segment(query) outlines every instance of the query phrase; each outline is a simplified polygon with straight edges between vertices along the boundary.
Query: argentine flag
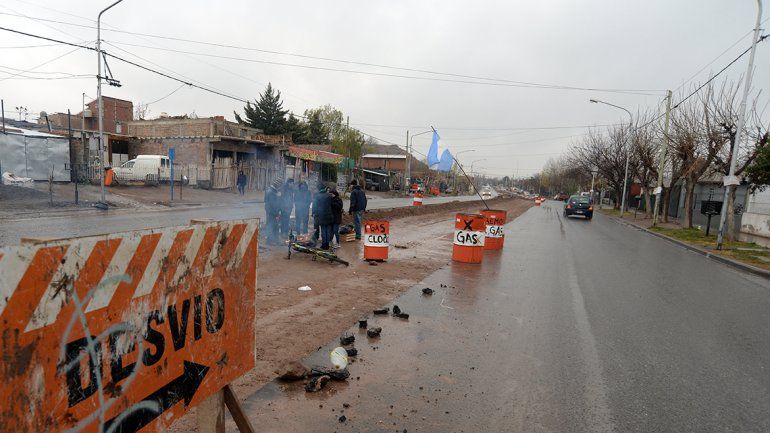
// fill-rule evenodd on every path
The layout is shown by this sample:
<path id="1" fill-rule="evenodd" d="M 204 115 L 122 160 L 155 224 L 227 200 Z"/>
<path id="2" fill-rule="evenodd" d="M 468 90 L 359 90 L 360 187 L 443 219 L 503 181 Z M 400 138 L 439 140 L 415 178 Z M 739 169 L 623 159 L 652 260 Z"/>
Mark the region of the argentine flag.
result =
<path id="1" fill-rule="evenodd" d="M 446 172 L 450 171 L 454 161 L 452 156 L 448 149 L 445 149 L 439 159 L 439 145 L 440 137 L 434 129 L 432 140 L 427 156 L 427 163 L 430 169 Z"/>

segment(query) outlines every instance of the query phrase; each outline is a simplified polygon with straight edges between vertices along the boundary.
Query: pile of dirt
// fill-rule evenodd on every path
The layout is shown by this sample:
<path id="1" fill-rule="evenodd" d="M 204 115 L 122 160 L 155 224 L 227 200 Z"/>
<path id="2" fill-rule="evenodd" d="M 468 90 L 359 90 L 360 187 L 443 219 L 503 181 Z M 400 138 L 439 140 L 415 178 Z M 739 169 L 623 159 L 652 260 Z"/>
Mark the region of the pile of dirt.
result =
<path id="1" fill-rule="evenodd" d="M 28 201 L 47 200 L 49 195 L 45 193 L 32 188 L 0 184 L 0 201 Z"/>
<path id="2" fill-rule="evenodd" d="M 379 209 L 372 210 L 365 213 L 365 219 L 389 220 L 412 216 L 417 216 L 452 211 L 463 211 L 469 209 L 476 211 L 484 208 L 484 204 L 480 199 L 473 201 L 455 201 L 437 204 L 430 204 L 419 206 Z M 486 200 L 488 206 L 493 210 L 498 204 L 512 200 L 504 198 L 499 197 Z M 349 215 L 343 215 L 343 224 L 353 224 L 353 217 Z"/>

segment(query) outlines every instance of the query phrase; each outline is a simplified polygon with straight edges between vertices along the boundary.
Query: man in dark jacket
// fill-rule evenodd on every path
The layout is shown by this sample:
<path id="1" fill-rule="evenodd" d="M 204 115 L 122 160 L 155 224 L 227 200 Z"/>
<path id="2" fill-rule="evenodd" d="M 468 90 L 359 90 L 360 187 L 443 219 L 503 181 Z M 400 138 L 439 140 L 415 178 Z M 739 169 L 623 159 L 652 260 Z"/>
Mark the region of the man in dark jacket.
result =
<path id="1" fill-rule="evenodd" d="M 355 234 L 357 240 L 360 240 L 362 235 L 361 230 L 363 215 L 367 205 L 367 199 L 364 191 L 355 179 L 351 181 L 352 188 L 350 203 L 349 214 L 354 216 Z"/>
<path id="2" fill-rule="evenodd" d="M 236 184 L 240 195 L 243 196 L 245 193 L 245 189 L 247 182 L 247 178 L 243 171 L 241 170 L 238 175 Z"/>
<path id="3" fill-rule="evenodd" d="M 319 191 L 315 196 L 313 202 L 313 210 L 314 222 L 320 227 L 321 241 L 322 241 L 321 248 L 324 249 L 329 249 L 333 222 L 333 217 L 331 205 L 331 197 L 328 193 L 326 187 L 323 183 L 319 183 Z"/>
<path id="4" fill-rule="evenodd" d="M 339 192 L 335 189 L 331 189 L 331 208 L 333 216 L 332 239 L 333 240 L 332 245 L 333 248 L 340 248 L 340 238 L 339 229 L 342 222 L 342 215 L 344 211 L 344 204 L 341 198 Z"/>
<path id="5" fill-rule="evenodd" d="M 266 233 L 267 243 L 270 245 L 279 245 L 278 234 L 278 227 L 281 205 L 277 187 L 280 185 L 280 181 L 276 180 L 267 190 L 265 194 L 266 227 Z"/>
<path id="6" fill-rule="evenodd" d="M 306 182 L 303 181 L 298 184 L 298 189 L 295 193 L 294 197 L 295 215 L 295 229 L 298 234 L 306 234 L 308 231 L 308 225 L 309 209 L 311 201 L 311 195 Z"/>
<path id="7" fill-rule="evenodd" d="M 290 218 L 294 205 L 294 179 L 287 179 L 281 190 L 280 223 L 281 238 L 288 239 L 289 233 Z"/>

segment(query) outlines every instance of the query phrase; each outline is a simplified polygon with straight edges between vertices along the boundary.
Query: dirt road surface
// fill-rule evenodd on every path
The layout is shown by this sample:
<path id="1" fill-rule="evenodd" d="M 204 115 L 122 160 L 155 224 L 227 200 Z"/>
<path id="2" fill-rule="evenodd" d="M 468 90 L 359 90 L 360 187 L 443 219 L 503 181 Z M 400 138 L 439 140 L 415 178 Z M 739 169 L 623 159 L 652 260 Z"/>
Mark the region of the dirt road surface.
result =
<path id="1" fill-rule="evenodd" d="M 257 339 L 258 351 L 256 368 L 233 384 L 236 394 L 244 400 L 275 378 L 277 370 L 290 361 L 298 361 L 315 352 L 372 310 L 386 304 L 433 272 L 450 262 L 454 217 L 456 211 L 479 211 L 480 202 L 466 203 L 448 203 L 414 209 L 397 209 L 368 214 L 366 216 L 391 219 L 390 250 L 388 262 L 373 266 L 362 260 L 362 242 L 344 243 L 338 255 L 352 263 L 350 267 L 317 261 L 300 254 L 293 254 L 291 260 L 286 260 L 286 248 L 261 250 L 258 274 L 257 311 Z M 514 199 L 496 199 L 489 204 L 495 208 L 508 210 L 509 221 L 524 212 L 533 204 L 529 201 Z M 186 432 L 194 430 L 194 416 L 190 414 L 172 426 L 172 432 Z M 310 285 L 312 291 L 298 291 L 299 286 Z M 235 431 L 231 425 L 228 431 Z"/>

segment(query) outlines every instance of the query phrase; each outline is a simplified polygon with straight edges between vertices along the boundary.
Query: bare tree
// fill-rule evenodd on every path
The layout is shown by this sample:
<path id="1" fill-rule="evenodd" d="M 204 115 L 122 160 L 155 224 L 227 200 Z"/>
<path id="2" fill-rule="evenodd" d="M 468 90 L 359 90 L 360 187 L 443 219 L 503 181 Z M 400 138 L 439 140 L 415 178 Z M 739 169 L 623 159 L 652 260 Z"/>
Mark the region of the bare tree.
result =
<path id="1" fill-rule="evenodd" d="M 721 140 L 723 144 L 715 156 L 710 173 L 721 175 L 728 175 L 737 134 L 738 108 L 738 92 L 740 85 L 723 83 L 719 92 L 710 96 L 707 107 L 709 115 L 712 119 L 710 135 L 714 136 L 714 140 Z M 741 176 L 749 165 L 754 161 L 758 153 L 763 147 L 768 145 L 768 131 L 761 123 L 760 117 L 756 110 L 756 98 L 746 114 L 747 123 L 744 132 L 747 142 L 739 150 L 736 161 L 735 175 Z M 723 204 L 726 208 L 727 216 L 725 238 L 730 241 L 735 240 L 734 232 L 735 224 L 735 206 L 736 186 L 730 186 L 727 202 Z"/>
<path id="2" fill-rule="evenodd" d="M 636 169 L 634 173 L 636 178 L 640 183 L 645 202 L 645 218 L 650 218 L 652 209 L 650 189 L 658 177 L 658 147 L 656 137 L 655 129 L 650 120 L 653 117 L 648 113 L 636 116 L 637 122 L 633 131 L 630 146 L 634 156 L 635 167 Z"/>

